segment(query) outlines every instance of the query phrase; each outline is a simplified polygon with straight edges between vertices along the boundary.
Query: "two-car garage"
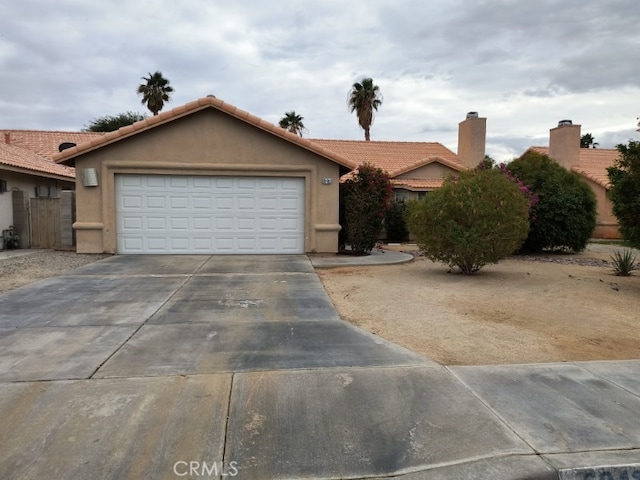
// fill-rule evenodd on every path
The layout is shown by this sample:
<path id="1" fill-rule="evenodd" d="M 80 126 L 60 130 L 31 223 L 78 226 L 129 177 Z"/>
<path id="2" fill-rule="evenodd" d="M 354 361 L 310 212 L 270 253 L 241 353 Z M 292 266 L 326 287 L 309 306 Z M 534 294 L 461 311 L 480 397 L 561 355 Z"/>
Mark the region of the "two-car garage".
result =
<path id="1" fill-rule="evenodd" d="M 165 175 L 120 175 L 115 175 L 117 247 L 119 254 L 199 254 L 204 253 L 227 254 L 304 254 L 304 178 Z"/>

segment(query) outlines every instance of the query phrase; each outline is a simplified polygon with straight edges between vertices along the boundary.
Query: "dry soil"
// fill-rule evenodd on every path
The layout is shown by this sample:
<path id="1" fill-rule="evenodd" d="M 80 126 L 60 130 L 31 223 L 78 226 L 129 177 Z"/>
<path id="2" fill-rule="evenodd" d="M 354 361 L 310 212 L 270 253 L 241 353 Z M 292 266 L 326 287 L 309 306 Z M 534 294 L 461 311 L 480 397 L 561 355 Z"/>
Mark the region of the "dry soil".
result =
<path id="1" fill-rule="evenodd" d="M 592 244 L 586 252 L 578 255 L 551 255 L 530 260 L 514 257 L 486 267 L 472 277 L 450 272 L 449 268 L 419 257 L 409 264 L 368 267 L 327 269 L 319 271 L 323 284 L 343 318 L 371 332 L 422 354 L 442 364 L 459 365 L 599 360 L 640 359 L 640 270 L 630 277 L 616 277 L 608 263 L 612 247 Z"/>

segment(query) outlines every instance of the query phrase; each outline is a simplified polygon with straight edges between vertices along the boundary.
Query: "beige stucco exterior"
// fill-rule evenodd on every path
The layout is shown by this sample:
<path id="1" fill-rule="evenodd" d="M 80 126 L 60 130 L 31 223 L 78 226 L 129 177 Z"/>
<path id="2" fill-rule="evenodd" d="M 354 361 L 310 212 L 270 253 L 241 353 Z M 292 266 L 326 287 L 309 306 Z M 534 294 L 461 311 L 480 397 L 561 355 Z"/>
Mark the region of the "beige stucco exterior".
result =
<path id="1" fill-rule="evenodd" d="M 77 236 L 77 251 L 81 253 L 116 253 L 115 174 L 151 174 L 229 176 L 301 177 L 305 179 L 305 252 L 336 252 L 338 248 L 339 217 L 338 212 L 340 174 L 348 170 L 332 160 L 273 133 L 214 108 L 206 108 L 152 127 L 76 156 L 75 163 L 78 178 L 77 191 L 77 220 L 74 226 Z M 82 171 L 88 168 L 96 168 L 99 186 L 87 187 L 82 185 Z M 323 183 L 323 179 L 332 179 L 330 184 Z"/>
<path id="2" fill-rule="evenodd" d="M 593 233 L 593 238 L 602 239 L 620 239 L 621 235 L 619 231 L 617 218 L 613 215 L 612 211 L 613 205 L 607 195 L 607 190 L 600 184 L 586 178 L 585 180 L 595 193 L 597 201 L 597 209 L 596 226 Z"/>

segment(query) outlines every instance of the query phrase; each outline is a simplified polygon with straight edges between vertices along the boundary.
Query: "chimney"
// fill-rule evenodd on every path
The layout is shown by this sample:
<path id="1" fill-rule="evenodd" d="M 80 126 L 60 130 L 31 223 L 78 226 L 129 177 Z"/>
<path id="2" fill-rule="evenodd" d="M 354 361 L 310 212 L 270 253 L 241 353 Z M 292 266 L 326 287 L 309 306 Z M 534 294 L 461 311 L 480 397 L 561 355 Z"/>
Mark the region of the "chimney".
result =
<path id="1" fill-rule="evenodd" d="M 478 112 L 468 112 L 465 120 L 459 123 L 458 146 L 458 161 L 467 168 L 474 168 L 485 158 L 486 130 L 486 118 L 479 118 Z"/>
<path id="2" fill-rule="evenodd" d="M 10 144 L 11 142 L 10 136 L 10 132 L 5 132 L 4 134 L 5 142 L 6 144 Z"/>
<path id="3" fill-rule="evenodd" d="M 579 164 L 581 129 L 581 125 L 573 125 L 572 120 L 561 120 L 556 128 L 550 129 L 549 150 L 549 156 L 567 169 L 571 169 L 571 166 Z"/>

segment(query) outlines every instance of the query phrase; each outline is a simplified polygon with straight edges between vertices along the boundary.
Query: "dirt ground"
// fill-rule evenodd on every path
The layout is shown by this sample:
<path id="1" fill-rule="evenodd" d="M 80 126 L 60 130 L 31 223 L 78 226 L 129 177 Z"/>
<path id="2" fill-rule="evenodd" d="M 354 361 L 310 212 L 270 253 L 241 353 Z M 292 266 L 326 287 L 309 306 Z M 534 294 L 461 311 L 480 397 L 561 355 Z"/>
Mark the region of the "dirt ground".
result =
<path id="1" fill-rule="evenodd" d="M 485 267 L 472 277 L 449 272 L 449 268 L 419 257 L 410 264 L 318 270 L 320 277 L 334 304 L 343 318 L 371 332 L 426 356 L 442 364 L 459 365 L 521 363 L 596 360 L 640 359 L 640 271 L 636 270 L 631 277 L 616 277 L 605 260 L 609 260 L 613 247 L 592 244 L 584 253 L 576 255 L 553 255 L 533 261 L 515 257 Z"/>

